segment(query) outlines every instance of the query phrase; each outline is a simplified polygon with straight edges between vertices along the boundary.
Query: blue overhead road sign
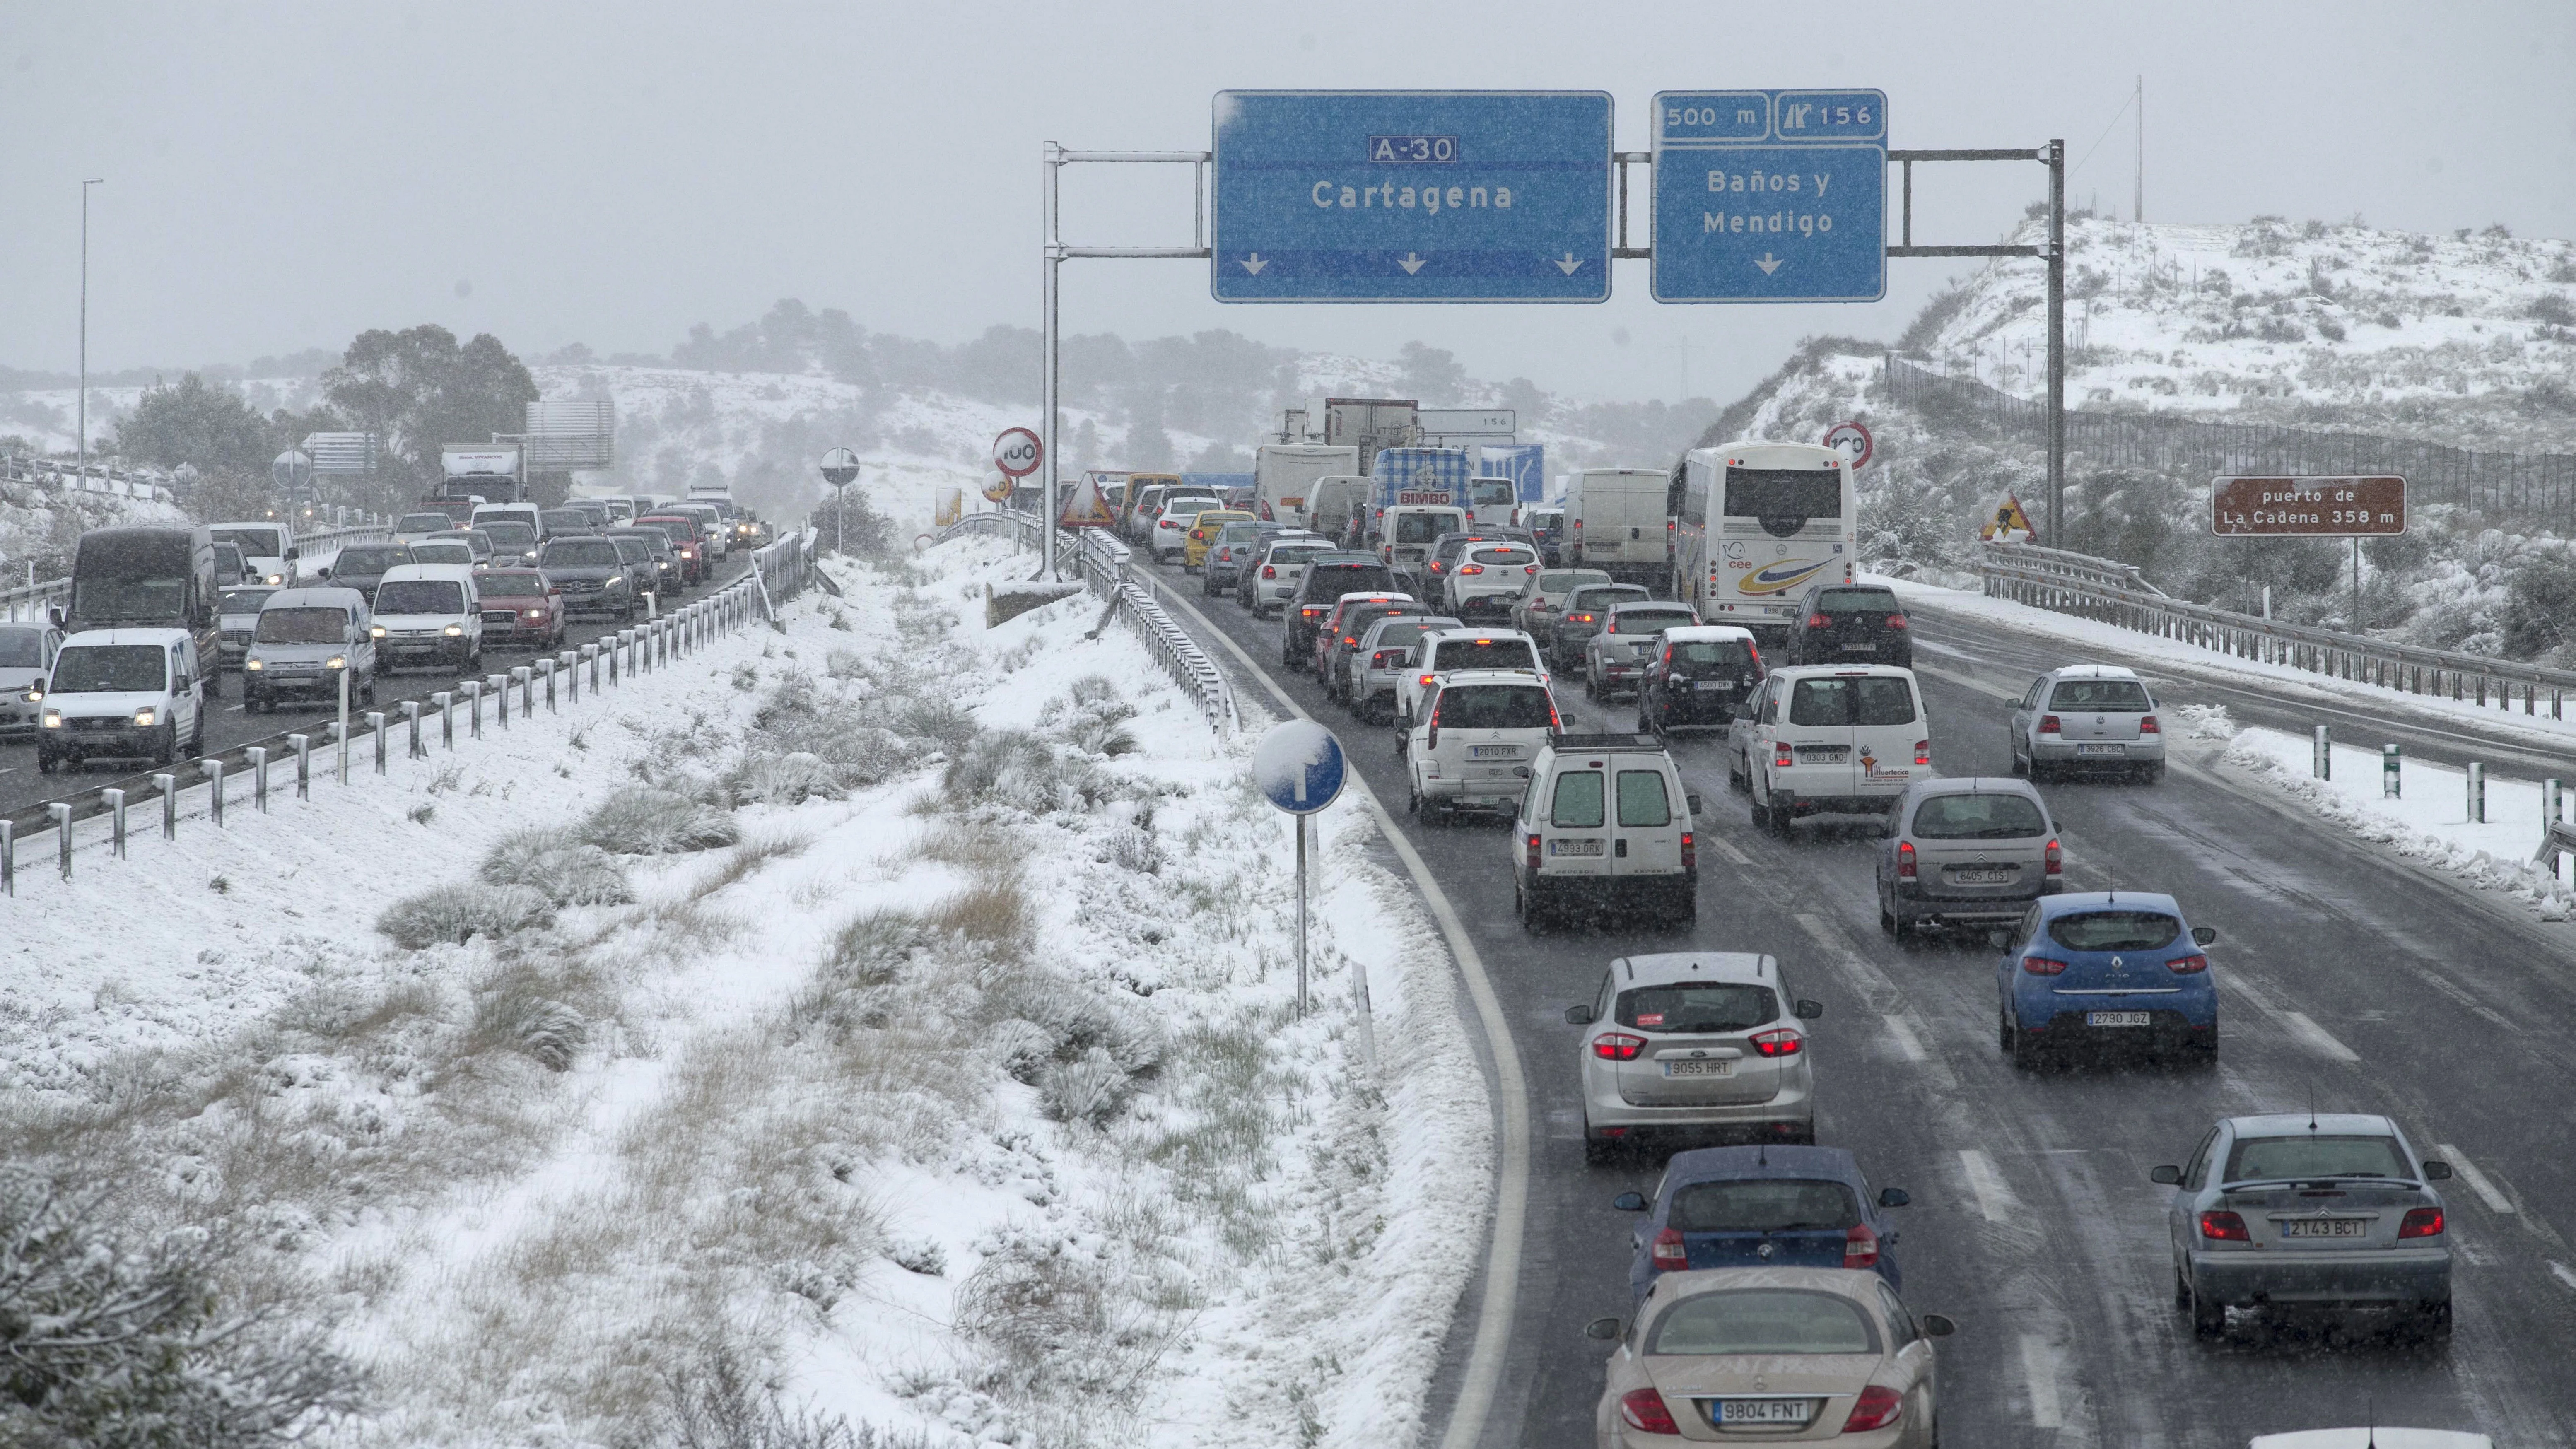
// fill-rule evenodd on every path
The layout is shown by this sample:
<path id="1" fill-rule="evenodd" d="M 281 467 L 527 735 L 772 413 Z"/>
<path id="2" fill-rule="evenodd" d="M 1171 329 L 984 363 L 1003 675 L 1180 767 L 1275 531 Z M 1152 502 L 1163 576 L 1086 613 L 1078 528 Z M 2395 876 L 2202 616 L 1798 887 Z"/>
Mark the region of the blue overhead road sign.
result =
<path id="1" fill-rule="evenodd" d="M 1432 92 L 1228 91 L 1215 96 L 1213 134 L 1212 292 L 1220 302 L 1522 301 L 1599 302 L 1610 293 L 1613 100 L 1603 92 Z"/>
<path id="2" fill-rule="evenodd" d="M 1876 301 L 1885 295 L 1886 102 L 1880 90 L 1662 92 L 1655 100 L 1653 295 L 1660 302 Z"/>

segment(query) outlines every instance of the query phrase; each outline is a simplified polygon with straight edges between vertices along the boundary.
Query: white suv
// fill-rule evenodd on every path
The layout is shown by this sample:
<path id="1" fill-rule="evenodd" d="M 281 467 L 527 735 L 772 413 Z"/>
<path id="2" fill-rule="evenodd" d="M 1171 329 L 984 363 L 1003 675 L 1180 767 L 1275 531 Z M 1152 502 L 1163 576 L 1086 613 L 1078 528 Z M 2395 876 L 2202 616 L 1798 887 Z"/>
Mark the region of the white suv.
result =
<path id="1" fill-rule="evenodd" d="M 1440 675 L 1463 670 L 1510 670 L 1530 677 L 1545 685 L 1551 678 L 1541 662 L 1534 641 L 1516 630 L 1460 628 L 1425 635 L 1416 647 L 1415 662 L 1399 677 L 1395 716 L 1408 728 L 1421 716 L 1423 699 Z"/>
<path id="2" fill-rule="evenodd" d="M 1913 782 L 1932 775 L 1930 732 L 1917 681 L 1909 668 L 1881 665 L 1856 668 L 1805 666 L 1777 669 L 1765 680 L 1729 727 L 1727 750 L 1730 785 L 1750 792 L 1752 823 L 1787 834 L 1797 816 L 1824 813 L 1885 813 Z"/>
<path id="3" fill-rule="evenodd" d="M 1511 844 L 1516 911 L 1525 928 L 1535 929 L 1549 917 L 1580 903 L 1588 907 L 1645 908 L 1680 926 L 1695 922 L 1698 875 L 1692 819 L 1698 808 L 1667 752 L 1650 737 L 1627 735 L 1560 735 L 1533 760 L 1528 788 L 1520 803 Z"/>
<path id="4" fill-rule="evenodd" d="M 1409 807 L 1427 824 L 1440 823 L 1457 809 L 1510 809 L 1525 795 L 1533 761 L 1563 726 L 1550 689 L 1526 673 L 1470 670 L 1446 674 L 1437 681 L 1421 720 L 1405 735 L 1405 757 L 1410 785 Z"/>
<path id="5" fill-rule="evenodd" d="M 1512 542 L 1470 545 L 1442 581 L 1448 612 L 1462 616 L 1479 609 L 1507 613 L 1540 567 L 1538 556 L 1529 545 Z"/>
<path id="6" fill-rule="evenodd" d="M 1805 1023 L 1823 1015 L 1820 1003 L 1794 997 L 1775 957 L 1751 953 L 1689 952 L 1626 957 L 1611 962 L 1591 1001 L 1566 1009 L 1567 1023 L 1585 1028 L 1578 1056 L 1587 1162 L 1603 1163 L 1620 1147 L 1651 1139 L 1722 1137 L 1786 1143 L 1813 1142 L 1814 1094 Z"/>

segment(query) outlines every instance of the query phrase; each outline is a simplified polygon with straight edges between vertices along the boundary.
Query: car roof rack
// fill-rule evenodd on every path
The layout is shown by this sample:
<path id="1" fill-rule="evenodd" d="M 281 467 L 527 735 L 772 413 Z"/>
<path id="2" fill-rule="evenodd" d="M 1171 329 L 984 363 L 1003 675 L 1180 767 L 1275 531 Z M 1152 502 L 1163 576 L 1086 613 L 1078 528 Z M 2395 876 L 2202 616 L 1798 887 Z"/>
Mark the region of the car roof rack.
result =
<path id="1" fill-rule="evenodd" d="M 1663 746 L 1653 735 L 1645 733 L 1583 733 L 1567 732 L 1555 735 L 1550 743 L 1559 751 L 1578 751 L 1632 748 L 1650 748 L 1661 753 Z"/>

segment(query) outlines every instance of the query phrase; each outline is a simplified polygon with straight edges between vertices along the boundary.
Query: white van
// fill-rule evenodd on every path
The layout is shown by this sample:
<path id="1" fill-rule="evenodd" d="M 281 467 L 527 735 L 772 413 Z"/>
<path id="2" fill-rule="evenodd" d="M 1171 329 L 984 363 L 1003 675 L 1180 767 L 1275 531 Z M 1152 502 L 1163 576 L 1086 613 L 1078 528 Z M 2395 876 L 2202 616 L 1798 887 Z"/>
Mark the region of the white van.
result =
<path id="1" fill-rule="evenodd" d="M 1822 813 L 1886 813 L 1913 781 L 1932 775 L 1929 723 L 1913 671 L 1882 665 L 1856 668 L 1806 666 L 1777 669 L 1761 685 L 1729 728 L 1727 751 L 1730 785 L 1750 792 L 1752 823 L 1788 834 L 1796 817 Z"/>
<path id="2" fill-rule="evenodd" d="M 1306 527 L 1323 536 L 1346 546 L 1356 544 L 1363 524 L 1373 479 L 1358 475 L 1333 475 L 1318 479 L 1309 498 Z"/>
<path id="3" fill-rule="evenodd" d="M 376 671 L 388 675 L 404 667 L 443 666 L 471 674 L 481 667 L 483 630 L 474 570 L 466 564 L 415 564 L 392 567 L 377 586 L 371 632 L 377 644 Z"/>
<path id="4" fill-rule="evenodd" d="M 1698 809 L 1667 752 L 1650 738 L 1627 735 L 1563 735 L 1537 755 L 1510 841 L 1517 913 L 1525 928 L 1534 929 L 1548 917 L 1577 905 L 1621 911 L 1642 907 L 1679 925 L 1696 921 L 1697 864 L 1692 820 Z"/>
<path id="5" fill-rule="evenodd" d="M 1512 526 L 1519 507 L 1516 482 L 1506 477 L 1479 476 L 1469 478 L 1467 493 L 1472 527 L 1495 528 Z"/>
<path id="6" fill-rule="evenodd" d="M 1468 531 L 1468 515 L 1464 508 L 1445 505 L 1397 505 L 1384 509 L 1378 520 L 1377 553 L 1389 571 L 1402 575 L 1418 572 L 1428 558 L 1433 543 L 1445 534 Z"/>
<path id="7" fill-rule="evenodd" d="M 1526 673 L 1465 669 L 1438 678 L 1420 720 L 1405 736 L 1405 756 L 1410 784 L 1409 808 L 1427 824 L 1440 823 L 1457 809 L 1510 809 L 1525 794 L 1532 762 L 1562 727 L 1561 717 L 1548 687 Z"/>
<path id="8" fill-rule="evenodd" d="M 1351 475 L 1360 466 L 1357 447 L 1295 444 L 1263 444 L 1255 452 L 1253 511 L 1258 518 L 1307 528 L 1316 489 L 1326 477 Z"/>
<path id="9" fill-rule="evenodd" d="M 298 581 L 297 561 L 300 555 L 291 524 L 274 520 L 212 523 L 209 528 L 213 543 L 233 542 L 245 555 L 246 573 L 243 583 L 260 583 L 272 587 L 293 587 Z"/>
<path id="10" fill-rule="evenodd" d="M 51 774 L 67 762 L 77 769 L 93 758 L 143 758 L 166 765 L 182 753 L 194 758 L 203 748 L 208 682 L 197 658 L 194 635 L 180 628 L 86 629 L 63 640 L 42 702 L 37 745 L 38 772 Z"/>
<path id="11" fill-rule="evenodd" d="M 1565 528 L 1561 549 L 1562 565 L 1605 569 L 1617 579 L 1659 585 L 1669 576 L 1668 474 L 1659 470 L 1620 469 L 1578 471 L 1567 478 L 1563 501 Z"/>

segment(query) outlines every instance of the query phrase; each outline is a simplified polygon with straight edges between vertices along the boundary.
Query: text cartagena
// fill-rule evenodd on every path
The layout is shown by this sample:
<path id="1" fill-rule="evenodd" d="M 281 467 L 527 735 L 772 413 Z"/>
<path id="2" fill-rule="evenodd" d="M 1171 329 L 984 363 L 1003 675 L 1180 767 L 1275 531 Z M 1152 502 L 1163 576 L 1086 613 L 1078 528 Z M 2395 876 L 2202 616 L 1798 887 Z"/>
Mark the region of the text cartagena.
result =
<path id="1" fill-rule="evenodd" d="M 1506 210 L 1514 204 L 1510 187 L 1489 187 L 1478 185 L 1416 186 L 1385 182 L 1355 188 L 1329 180 L 1317 180 L 1310 190 L 1310 199 L 1319 209 L 1371 210 L 1418 210 L 1433 214 L 1446 210 L 1483 209 Z"/>

